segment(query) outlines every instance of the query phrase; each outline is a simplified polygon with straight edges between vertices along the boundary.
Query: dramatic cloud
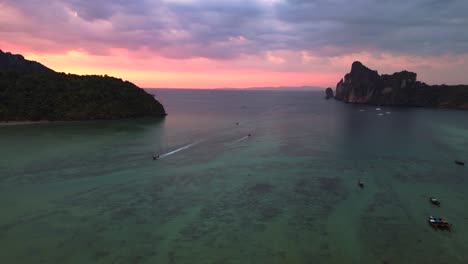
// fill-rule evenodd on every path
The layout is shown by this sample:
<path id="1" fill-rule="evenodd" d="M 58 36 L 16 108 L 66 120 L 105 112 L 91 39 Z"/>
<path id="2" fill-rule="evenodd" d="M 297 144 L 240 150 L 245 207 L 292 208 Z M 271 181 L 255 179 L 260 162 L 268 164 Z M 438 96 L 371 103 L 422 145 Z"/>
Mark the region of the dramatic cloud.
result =
<path id="1" fill-rule="evenodd" d="M 435 66 L 426 66 L 427 63 L 447 63 L 446 72 L 457 71 L 459 66 L 465 64 L 459 60 L 468 57 L 468 0 L 392 0 L 229 0 L 120 0 L 98 1 L 74 0 L 0 0 L 0 48 L 12 47 L 19 51 L 25 50 L 35 57 L 39 57 L 43 54 L 68 54 L 78 52 L 84 56 L 115 56 L 116 52 L 134 58 L 134 62 L 151 61 L 151 65 L 164 68 L 160 61 L 170 61 L 171 65 L 199 67 L 197 63 L 202 63 L 210 70 L 222 68 L 228 70 L 260 70 L 274 72 L 320 72 L 327 76 L 345 73 L 349 67 L 348 60 L 358 59 L 371 64 L 383 58 L 392 61 L 377 63 L 376 68 L 387 70 L 401 70 L 396 66 L 417 71 L 427 76 Z M 456 80 L 465 81 L 467 77 L 456 76 Z M 194 59 L 203 59 L 203 62 L 192 63 Z"/>
<path id="2" fill-rule="evenodd" d="M 468 18 L 466 14 L 468 2 L 464 0 L 422 0 L 408 1 L 358 0 L 354 1 L 338 0 L 256 0 L 219 1 L 213 0 L 137 0 L 131 1 L 121 0 L 105 1 L 59 0 L 40 1 L 34 0 L 8 0 L 1 2 L 0 35 L 4 38 L 15 38 L 21 44 L 35 40 L 29 46 L 38 50 L 57 50 L 81 49 L 91 53 L 104 53 L 110 47 L 134 50 L 146 48 L 168 57 L 179 58 L 198 57 L 227 59 L 247 54 L 266 54 L 270 51 L 286 49 L 301 51 L 305 50 L 324 55 L 336 55 L 369 50 L 424 54 L 468 53 Z M 12 20 L 12 13 L 17 18 Z"/>
<path id="3" fill-rule="evenodd" d="M 464 0 L 450 0 L 446 1 L 432 0 L 394 0 L 390 1 L 378 0 L 357 0 L 353 1 L 337 0 L 292 0 L 278 6 L 278 19 L 293 25 L 294 33 L 301 36 L 300 41 L 288 43 L 300 49 L 322 50 L 326 47 L 334 47 L 331 53 L 336 54 L 373 49 L 378 50 L 416 54 L 431 54 L 468 53 L 468 18 L 465 13 L 468 8 L 468 2 Z"/>
<path id="4" fill-rule="evenodd" d="M 261 4 L 249 1 L 232 1 L 228 3 L 222 3 L 215 1 L 110 1 L 95 2 L 71 0 L 65 1 L 51 0 L 46 4 L 42 1 L 3 1 L 0 22 L 0 34 L 5 39 L 14 39 L 21 44 L 25 44 L 38 50 L 62 50 L 79 49 L 98 54 L 103 53 L 110 48 L 123 48 L 131 50 L 146 49 L 152 50 L 164 56 L 178 58 L 201 57 L 222 59 L 235 57 L 241 54 L 246 54 L 258 52 L 257 43 L 243 35 L 255 36 L 260 30 L 257 20 L 261 21 L 266 14 Z M 6 13 L 15 14 L 7 17 Z"/>

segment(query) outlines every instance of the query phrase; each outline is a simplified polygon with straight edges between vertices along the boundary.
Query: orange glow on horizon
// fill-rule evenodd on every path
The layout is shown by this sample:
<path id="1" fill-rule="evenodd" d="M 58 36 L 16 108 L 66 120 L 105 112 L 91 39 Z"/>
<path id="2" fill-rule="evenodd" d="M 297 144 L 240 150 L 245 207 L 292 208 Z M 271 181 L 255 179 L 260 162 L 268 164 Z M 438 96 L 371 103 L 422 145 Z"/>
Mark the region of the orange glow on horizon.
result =
<path id="1" fill-rule="evenodd" d="M 397 71 L 406 70 L 417 72 L 419 80 L 434 84 L 446 83 L 451 84 L 466 83 L 465 76 L 453 68 L 462 70 L 468 67 L 468 55 L 456 56 L 413 57 L 386 53 L 371 53 L 365 52 L 332 57 L 321 57 L 305 52 L 283 51 L 269 52 L 263 56 L 255 56 L 245 57 L 228 60 L 214 60 L 203 58 L 179 59 L 173 59 L 161 57 L 156 54 L 141 52 L 131 52 L 121 49 L 111 49 L 107 55 L 93 55 L 77 50 L 59 53 L 41 53 L 0 41 L 1 50 L 24 55 L 26 59 L 37 61 L 56 71 L 84 75 L 108 75 L 130 81 L 143 88 L 237 88 L 260 87 L 277 87 L 281 86 L 292 87 L 302 86 L 325 87 L 335 87 L 337 82 L 348 72 L 353 61 L 359 60 L 372 69 L 376 69 L 381 73 L 392 73 Z M 442 78 L 451 80 L 451 82 L 441 81 Z"/>
<path id="2" fill-rule="evenodd" d="M 108 56 L 95 56 L 77 51 L 70 51 L 64 54 L 40 54 L 32 52 L 26 52 L 22 54 L 28 59 L 37 61 L 59 72 L 87 75 L 95 74 L 112 76 L 130 81 L 144 88 L 238 88 L 261 87 L 296 86 L 325 86 L 331 81 L 340 78 L 340 74 L 330 73 L 315 74 L 310 72 L 286 72 L 257 69 L 237 69 L 216 67 L 216 62 L 205 59 L 177 60 L 159 58 L 148 60 L 117 52 Z"/>
<path id="3" fill-rule="evenodd" d="M 349 23 L 354 19 L 346 8 L 336 8 L 336 2 L 321 1 L 311 4 L 300 1 L 273 0 L 231 1 L 168 0 L 162 1 L 48 1 L 46 5 L 40 1 L 7 1 L 0 1 L 0 49 L 15 54 L 22 54 L 28 59 L 37 61 L 58 72 L 115 76 L 132 82 L 142 88 L 231 88 L 294 86 L 332 87 L 350 70 L 352 62 L 358 61 L 382 74 L 390 74 L 404 70 L 416 72 L 419 80 L 431 84 L 457 84 L 468 83 L 468 49 L 464 39 L 466 19 L 461 11 L 465 4 L 446 5 L 443 13 L 438 12 L 440 6 L 418 3 L 413 6 L 424 11 L 400 23 L 392 23 L 406 7 L 390 3 L 357 3 L 353 5 L 358 11 L 365 7 L 377 12 L 363 13 L 362 21 L 371 23 Z M 437 17 L 438 23 L 426 23 L 427 14 Z M 387 11 L 382 19 L 375 19 L 375 14 L 383 10 Z M 367 34 L 355 34 L 360 31 L 373 33 L 371 42 Z"/>

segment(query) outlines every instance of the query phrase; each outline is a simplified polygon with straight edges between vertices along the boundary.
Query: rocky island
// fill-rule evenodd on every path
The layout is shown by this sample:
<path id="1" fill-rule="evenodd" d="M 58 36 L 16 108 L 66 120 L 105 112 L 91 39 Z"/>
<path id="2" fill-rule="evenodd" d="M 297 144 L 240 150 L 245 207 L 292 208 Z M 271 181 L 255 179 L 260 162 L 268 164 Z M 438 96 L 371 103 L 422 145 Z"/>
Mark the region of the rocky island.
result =
<path id="1" fill-rule="evenodd" d="M 403 71 L 395 73 L 391 75 L 379 75 L 377 71 L 369 69 L 360 62 L 357 61 L 352 64 L 351 72 L 347 74 L 337 83 L 336 90 L 335 99 L 349 103 L 354 103 L 378 105 L 407 106 L 435 107 L 464 109 L 468 110 L 468 85 L 455 85 L 451 86 L 445 85 L 429 85 L 423 82 L 417 81 L 417 74 L 413 72 Z"/>
<path id="2" fill-rule="evenodd" d="M 326 97 L 325 97 L 327 100 L 333 98 L 334 98 L 334 93 L 332 88 L 328 87 L 327 89 L 326 87 L 325 94 L 326 92 Z"/>
<path id="3" fill-rule="evenodd" d="M 22 56 L 4 52 L 0 50 L 0 121 L 57 121 L 80 120 L 115 119 L 145 117 L 162 117 L 166 115 L 165 109 L 154 97 L 132 83 L 111 77 L 94 75 L 84 76 L 56 72 L 37 62 L 27 60 Z"/>

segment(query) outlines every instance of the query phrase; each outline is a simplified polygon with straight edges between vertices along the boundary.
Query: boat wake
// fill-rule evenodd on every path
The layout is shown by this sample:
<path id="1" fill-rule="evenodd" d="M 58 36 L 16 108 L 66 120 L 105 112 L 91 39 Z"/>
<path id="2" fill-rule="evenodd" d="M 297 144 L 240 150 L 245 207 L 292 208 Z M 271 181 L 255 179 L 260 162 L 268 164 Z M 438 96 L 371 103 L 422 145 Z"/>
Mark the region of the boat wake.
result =
<path id="1" fill-rule="evenodd" d="M 202 141 L 198 141 L 196 142 L 195 142 L 185 146 L 179 148 L 164 154 L 161 154 L 158 159 L 161 159 L 167 157 L 176 153 L 190 148 L 191 147 L 192 147 L 200 143 Z"/>
<path id="2" fill-rule="evenodd" d="M 235 143 L 240 142 L 248 138 L 248 136 L 246 136 L 244 137 L 239 139 L 234 142 L 237 142 Z"/>

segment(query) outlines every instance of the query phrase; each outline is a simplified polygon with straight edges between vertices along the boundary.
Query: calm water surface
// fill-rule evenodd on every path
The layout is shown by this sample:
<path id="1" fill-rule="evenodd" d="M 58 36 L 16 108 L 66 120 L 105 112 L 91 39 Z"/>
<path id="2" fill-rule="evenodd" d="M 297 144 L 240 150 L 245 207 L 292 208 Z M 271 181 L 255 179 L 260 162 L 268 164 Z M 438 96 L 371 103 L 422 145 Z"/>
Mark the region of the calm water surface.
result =
<path id="1" fill-rule="evenodd" d="M 468 160 L 468 112 L 460 111 L 411 108 L 383 108 L 378 112 L 375 107 L 351 105 L 324 100 L 322 92 L 219 91 L 156 90 L 156 96 L 165 105 L 169 115 L 165 120 L 138 120 L 64 123 L 7 127 L 0 127 L 0 263 L 382 263 L 468 263 L 468 169 L 454 164 L 455 159 Z M 442 216 L 454 224 L 453 232 L 435 231 L 426 224 L 428 215 Z M 427 199 L 434 195 L 443 202 L 440 208 L 432 206 Z M 151 157 L 155 154 L 168 154 L 156 162 Z M 366 182 L 364 190 L 357 187 L 359 178 Z"/>

